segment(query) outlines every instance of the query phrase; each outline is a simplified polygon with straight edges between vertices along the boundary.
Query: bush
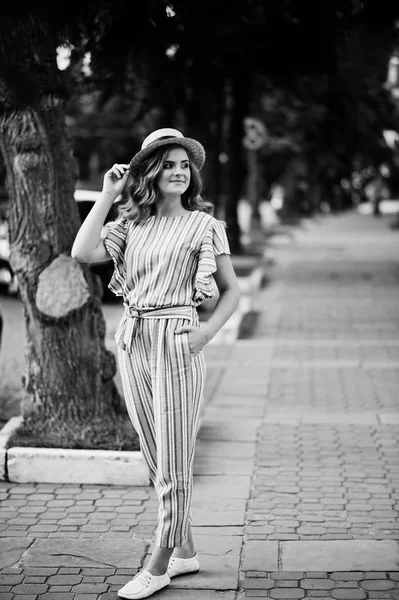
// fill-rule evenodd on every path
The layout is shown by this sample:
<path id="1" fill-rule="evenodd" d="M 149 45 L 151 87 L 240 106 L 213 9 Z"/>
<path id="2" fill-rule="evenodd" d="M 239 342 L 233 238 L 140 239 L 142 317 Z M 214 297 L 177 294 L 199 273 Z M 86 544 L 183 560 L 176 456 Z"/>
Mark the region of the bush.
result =
<path id="1" fill-rule="evenodd" d="M 26 418 L 10 437 L 7 443 L 7 448 L 16 447 L 56 448 L 102 450 L 125 451 L 136 451 L 140 449 L 138 437 L 129 420 L 124 416 L 119 415 L 82 423 L 73 421 L 67 422 L 61 422 L 54 420 L 40 420 L 33 417 Z"/>

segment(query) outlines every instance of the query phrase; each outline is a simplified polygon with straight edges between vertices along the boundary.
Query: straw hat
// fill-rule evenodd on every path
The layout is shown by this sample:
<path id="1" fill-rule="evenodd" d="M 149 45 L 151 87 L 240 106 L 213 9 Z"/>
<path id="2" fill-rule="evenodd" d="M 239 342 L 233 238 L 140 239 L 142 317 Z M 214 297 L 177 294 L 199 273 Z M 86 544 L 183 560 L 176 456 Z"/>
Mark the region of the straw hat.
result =
<path id="1" fill-rule="evenodd" d="M 191 156 L 193 161 L 199 170 L 204 166 L 206 154 L 205 150 L 201 143 L 194 139 L 185 137 L 180 131 L 170 128 L 164 128 L 156 130 L 146 137 L 142 144 L 141 149 L 132 159 L 130 162 L 131 169 L 136 167 L 146 158 L 154 152 L 158 148 L 169 144 L 176 144 L 181 146 L 188 150 Z"/>

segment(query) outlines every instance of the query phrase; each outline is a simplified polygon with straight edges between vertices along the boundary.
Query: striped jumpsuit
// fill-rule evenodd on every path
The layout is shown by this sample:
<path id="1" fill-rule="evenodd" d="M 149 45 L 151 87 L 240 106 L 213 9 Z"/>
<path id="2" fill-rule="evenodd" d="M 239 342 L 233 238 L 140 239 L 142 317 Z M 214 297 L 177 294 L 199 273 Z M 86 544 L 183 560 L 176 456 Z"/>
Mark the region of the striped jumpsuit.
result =
<path id="1" fill-rule="evenodd" d="M 176 330 L 185 325 L 199 325 L 196 307 L 206 299 L 215 296 L 213 273 L 217 270 L 215 256 L 230 253 L 224 223 L 204 212 L 196 210 L 185 215 L 174 217 L 152 216 L 142 223 L 135 224 L 123 218 L 106 226 L 104 244 L 114 263 L 114 271 L 109 287 L 115 294 L 123 297 L 125 310 L 115 337 L 118 347 L 118 362 L 127 409 L 133 425 L 139 437 L 141 449 L 159 499 L 158 524 L 156 536 L 156 545 L 163 548 L 171 548 L 183 545 L 187 539 L 193 483 L 193 461 L 206 373 L 203 351 L 195 355 L 190 354 L 187 333 L 175 334 Z"/>

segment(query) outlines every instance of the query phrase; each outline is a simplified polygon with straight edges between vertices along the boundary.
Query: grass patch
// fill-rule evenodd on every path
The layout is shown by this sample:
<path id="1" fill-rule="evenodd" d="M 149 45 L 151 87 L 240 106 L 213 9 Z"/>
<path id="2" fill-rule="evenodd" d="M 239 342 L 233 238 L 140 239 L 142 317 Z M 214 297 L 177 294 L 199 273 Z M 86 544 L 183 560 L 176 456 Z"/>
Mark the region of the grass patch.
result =
<path id="1" fill-rule="evenodd" d="M 21 424 L 8 439 L 7 448 L 16 447 L 54 448 L 123 451 L 135 451 L 140 450 L 139 439 L 128 418 L 122 415 L 102 418 L 83 423 L 59 421 L 54 419 L 46 420 L 40 420 L 33 417 L 25 418 Z"/>

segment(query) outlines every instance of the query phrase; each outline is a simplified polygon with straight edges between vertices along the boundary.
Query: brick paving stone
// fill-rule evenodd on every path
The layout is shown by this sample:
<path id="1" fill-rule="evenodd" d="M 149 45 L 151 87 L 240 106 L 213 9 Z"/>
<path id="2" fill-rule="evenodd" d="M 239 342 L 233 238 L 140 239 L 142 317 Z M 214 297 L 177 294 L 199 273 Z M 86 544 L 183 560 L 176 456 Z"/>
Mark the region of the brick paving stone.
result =
<path id="1" fill-rule="evenodd" d="M 246 590 L 253 589 L 259 589 L 264 590 L 274 588 L 274 581 L 268 578 L 255 578 L 253 579 L 246 579 L 241 582 L 241 587 Z"/>
<path id="2" fill-rule="evenodd" d="M 332 589 L 336 586 L 333 581 L 326 579 L 315 578 L 315 579 L 308 578 L 301 580 L 300 585 L 303 589 L 310 590 L 314 589 L 323 590 L 327 590 Z"/>
<path id="3" fill-rule="evenodd" d="M 304 590 L 298 589 L 289 589 L 277 588 L 270 591 L 270 597 L 277 599 L 286 599 L 291 600 L 304 598 L 305 594 Z"/>
<path id="4" fill-rule="evenodd" d="M 324 527 L 319 527 L 311 526 L 313 527 L 307 526 L 297 527 L 297 532 L 298 534 L 307 535 L 321 535 L 326 533 L 326 528 Z"/>
<path id="5" fill-rule="evenodd" d="M 44 600 L 74 600 L 76 595 L 72 592 L 53 592 L 51 591 L 46 593 L 43 599 Z M 20 600 L 19 596 L 16 600 Z"/>
<path id="6" fill-rule="evenodd" d="M 23 571 L 21 568 L 21 573 L 23 572 L 25 576 L 39 576 L 48 577 L 57 573 L 58 569 L 57 567 L 24 567 Z"/>
<path id="7" fill-rule="evenodd" d="M 358 588 L 359 584 L 357 581 L 351 581 L 345 580 L 343 581 L 336 581 L 335 583 L 335 587 L 338 588 Z"/>
<path id="8" fill-rule="evenodd" d="M 299 535 L 293 534 L 273 534 L 268 536 L 268 539 L 271 540 L 290 541 L 294 541 L 299 539 Z"/>
<path id="9" fill-rule="evenodd" d="M 80 574 L 84 576 L 100 576 L 109 577 L 113 575 L 116 571 L 116 569 L 107 567 L 106 568 L 84 567 L 80 570 Z"/>
<path id="10" fill-rule="evenodd" d="M 110 526 L 108 525 L 95 524 L 91 524 L 89 525 L 83 525 L 80 529 L 81 532 L 88 532 L 99 533 L 106 532 L 108 531 Z"/>
<path id="11" fill-rule="evenodd" d="M 30 526 L 30 531 L 34 533 L 44 532 L 49 533 L 57 531 L 58 527 L 55 525 L 39 524 L 41 525 L 35 525 L 31 527 Z"/>
<path id="12" fill-rule="evenodd" d="M 82 575 L 62 574 L 58 574 L 52 576 L 47 579 L 47 583 L 51 585 L 69 585 L 71 586 L 80 583 L 82 580 Z"/>
<path id="13" fill-rule="evenodd" d="M 8 531 L 0 532 L 0 537 L 27 537 L 28 533 L 29 532 L 24 531 L 16 530 L 9 528 L 6 530 Z"/>
<path id="14" fill-rule="evenodd" d="M 360 587 L 365 590 L 378 591 L 383 591 L 392 589 L 396 586 L 394 582 L 386 579 L 374 580 L 364 580 L 359 582 Z"/>
<path id="15" fill-rule="evenodd" d="M 95 501 L 96 506 L 119 506 L 123 504 L 123 500 L 119 498 L 100 498 Z"/>
<path id="16" fill-rule="evenodd" d="M 357 581 L 359 581 L 363 579 L 363 573 L 361 572 L 333 572 L 330 576 L 332 580 L 348 581 L 352 580 Z"/>
<path id="17" fill-rule="evenodd" d="M 0 573 L 0 585 L 15 585 L 22 582 L 24 578 L 22 574 L 18 574 Z"/>
<path id="18" fill-rule="evenodd" d="M 19 485 L 21 486 L 16 486 L 11 488 L 10 493 L 12 493 L 18 495 L 26 495 L 33 494 L 36 490 L 35 486 L 29 486 Z"/>
<path id="19" fill-rule="evenodd" d="M 299 581 L 303 576 L 303 572 L 291 572 L 285 571 L 283 572 L 271 572 L 271 577 L 276 580 L 281 579 L 291 580 L 295 580 Z"/>
<path id="20" fill-rule="evenodd" d="M 76 532 L 70 531 L 58 531 L 53 533 L 49 534 L 49 538 L 76 538 L 80 537 L 80 534 L 77 530 Z"/>
<path id="21" fill-rule="evenodd" d="M 95 593 L 99 594 L 103 593 L 107 591 L 109 587 L 107 583 L 100 583 L 96 584 L 80 584 L 73 586 L 73 590 L 72 591 L 76 593 Z"/>
<path id="22" fill-rule="evenodd" d="M 58 574 L 75 575 L 80 573 L 80 568 L 78 567 L 62 567 L 58 569 Z"/>
<path id="23" fill-rule="evenodd" d="M 22 583 L 15 586 L 12 588 L 13 593 L 18 594 L 37 595 L 44 594 L 47 590 L 49 586 L 46 584 L 26 584 Z"/>
<path id="24" fill-rule="evenodd" d="M 332 598 L 335 598 L 337 600 L 360 600 L 367 599 L 367 595 L 364 591 L 357 589 L 353 589 L 347 588 L 349 589 L 337 589 L 332 591 Z"/>
<path id="25" fill-rule="evenodd" d="M 369 592 L 368 593 L 368 598 L 371 600 L 377 599 L 382 600 L 398 600 L 399 596 L 399 592 L 392 591 L 386 592 L 377 591 L 375 592 L 371 591 Z"/>

